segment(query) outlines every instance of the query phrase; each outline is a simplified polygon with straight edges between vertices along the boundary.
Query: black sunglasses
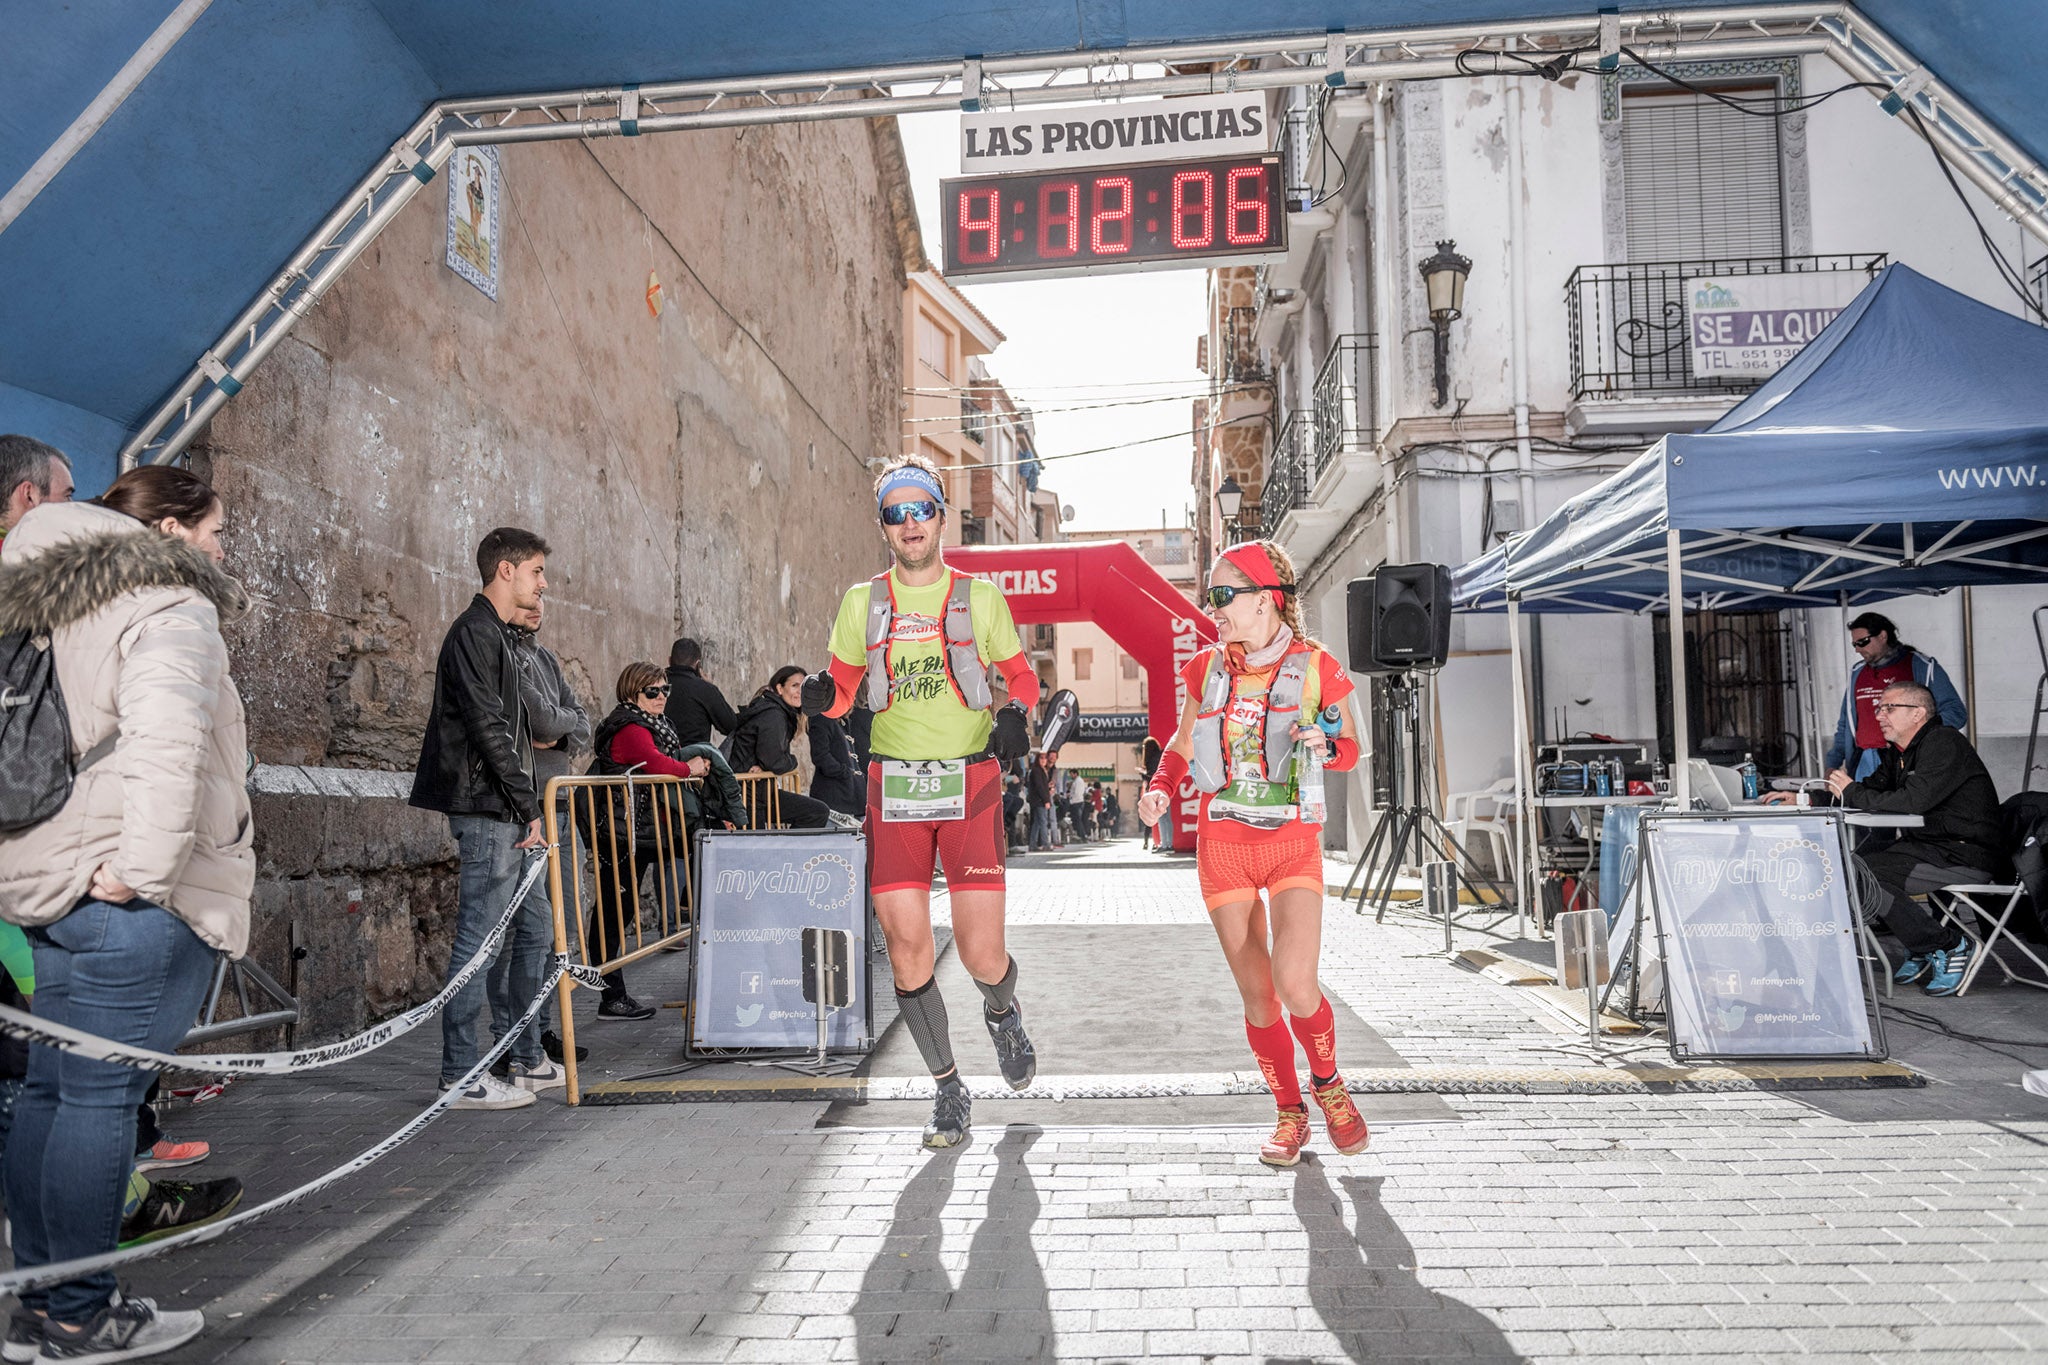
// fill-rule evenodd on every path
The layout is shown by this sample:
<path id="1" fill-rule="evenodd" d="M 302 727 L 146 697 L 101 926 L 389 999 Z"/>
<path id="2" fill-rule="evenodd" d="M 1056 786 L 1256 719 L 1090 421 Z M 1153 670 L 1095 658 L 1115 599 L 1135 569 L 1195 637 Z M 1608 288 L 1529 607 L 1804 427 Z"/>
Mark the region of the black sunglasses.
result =
<path id="1" fill-rule="evenodd" d="M 1865 635 L 1867 636 L 1852 637 L 1852 646 L 1859 648 L 1864 647 L 1871 643 L 1874 637 Z"/>
<path id="2" fill-rule="evenodd" d="M 651 699 L 657 697 L 669 696 L 673 688 L 667 684 L 662 684 L 641 688 L 641 696 Z"/>
<path id="3" fill-rule="evenodd" d="M 1231 585 L 1214 585 L 1207 589 L 1206 600 L 1211 607 L 1219 610 L 1226 607 L 1239 596 L 1261 592 L 1290 593 L 1296 590 L 1293 585 L 1240 586 Z"/>

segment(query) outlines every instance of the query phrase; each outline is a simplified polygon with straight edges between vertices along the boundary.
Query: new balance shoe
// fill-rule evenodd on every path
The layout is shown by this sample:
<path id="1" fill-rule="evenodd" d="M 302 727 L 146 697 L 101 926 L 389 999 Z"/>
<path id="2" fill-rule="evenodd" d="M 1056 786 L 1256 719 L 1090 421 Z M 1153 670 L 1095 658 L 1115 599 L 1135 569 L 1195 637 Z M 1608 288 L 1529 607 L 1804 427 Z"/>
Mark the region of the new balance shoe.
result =
<path id="1" fill-rule="evenodd" d="M 1893 981 L 1899 985 L 1911 985 L 1921 982 L 1934 971 L 1934 958 L 1939 954 L 1937 950 L 1932 952 L 1908 955 L 1893 972 Z"/>
<path id="2" fill-rule="evenodd" d="M 656 1012 L 653 1007 L 645 1005 L 627 994 L 601 1002 L 595 1016 L 601 1021 L 638 1021 L 652 1017 Z"/>
<path id="3" fill-rule="evenodd" d="M 163 1311 L 149 1298 L 118 1296 L 75 1333 L 54 1322 L 46 1328 L 36 1361 L 94 1365 L 139 1359 L 172 1350 L 197 1336 L 205 1327 L 203 1315 L 197 1311 Z"/>
<path id="4" fill-rule="evenodd" d="M 963 1142 L 971 1125 L 971 1095 L 957 1075 L 939 1085 L 932 1119 L 923 1130 L 922 1143 L 927 1149 L 944 1149 Z"/>
<path id="5" fill-rule="evenodd" d="M 1958 991 L 1974 957 L 1975 946 L 1966 935 L 1954 945 L 1933 954 L 1933 969 L 1923 989 L 1924 994 L 1931 996 L 1952 996 Z"/>
<path id="6" fill-rule="evenodd" d="M 1310 1127 L 1306 1106 L 1280 1106 L 1275 1129 L 1270 1137 L 1260 1146 L 1259 1158 L 1265 1165 L 1288 1169 L 1299 1162 L 1301 1152 L 1310 1139 Z"/>
<path id="7" fill-rule="evenodd" d="M 244 1189 L 238 1178 L 227 1177 L 215 1180 L 190 1182 L 165 1180 L 151 1182 L 147 1195 L 121 1222 L 119 1245 L 125 1247 L 147 1243 L 224 1218 L 240 1204 Z"/>
<path id="8" fill-rule="evenodd" d="M 1324 1116 L 1326 1129 L 1332 1144 L 1341 1155 L 1353 1155 L 1368 1148 L 1370 1136 L 1368 1126 L 1360 1114 L 1342 1079 L 1339 1075 L 1325 1085 L 1312 1089 L 1312 1095 Z"/>
<path id="9" fill-rule="evenodd" d="M 36 1359 L 43 1341 L 45 1317 L 17 1305 L 12 1312 L 4 1339 L 0 1341 L 0 1359 L 11 1365 L 26 1365 Z"/>
<path id="10" fill-rule="evenodd" d="M 1008 1085 L 1014 1090 L 1022 1090 L 1030 1086 L 1035 1076 L 1035 1051 L 1022 1023 L 1021 1004 L 1013 999 L 1009 1009 L 999 1015 L 990 1013 L 984 1005 L 984 1019 L 996 1051 L 1001 1071 Z"/>
<path id="11" fill-rule="evenodd" d="M 498 1110 L 522 1107 L 534 1103 L 536 1094 L 485 1075 L 465 1090 L 449 1107 L 453 1109 Z M 451 1088 L 450 1083 L 443 1081 L 439 1087 L 444 1093 Z"/>
<path id="12" fill-rule="evenodd" d="M 562 1041 L 559 1035 L 551 1031 L 543 1031 L 541 1035 L 543 1050 L 547 1057 L 557 1062 L 563 1062 Z M 588 1059 L 589 1049 L 585 1046 L 580 1044 L 575 1047 L 575 1058 L 579 1063 Z"/>
<path id="13" fill-rule="evenodd" d="M 164 1136 L 150 1148 L 139 1154 L 133 1168 L 143 1172 L 181 1167 L 202 1162 L 210 1156 L 210 1145 L 203 1141 L 180 1142 Z"/>
<path id="14" fill-rule="evenodd" d="M 566 1087 L 566 1071 L 554 1061 L 545 1059 L 535 1064 L 514 1063 L 512 1067 L 512 1084 L 522 1090 L 537 1094 L 552 1089 Z"/>

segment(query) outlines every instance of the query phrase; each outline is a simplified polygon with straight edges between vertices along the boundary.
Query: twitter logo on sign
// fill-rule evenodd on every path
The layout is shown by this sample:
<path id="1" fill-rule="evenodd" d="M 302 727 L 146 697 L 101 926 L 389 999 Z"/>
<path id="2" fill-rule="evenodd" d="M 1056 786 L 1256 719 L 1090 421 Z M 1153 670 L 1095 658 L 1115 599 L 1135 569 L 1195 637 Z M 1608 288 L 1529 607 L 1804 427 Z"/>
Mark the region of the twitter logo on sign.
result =
<path id="1" fill-rule="evenodd" d="M 738 1026 L 743 1027 L 750 1027 L 756 1024 L 761 1017 L 764 1008 L 760 1003 L 734 1007 Z"/>

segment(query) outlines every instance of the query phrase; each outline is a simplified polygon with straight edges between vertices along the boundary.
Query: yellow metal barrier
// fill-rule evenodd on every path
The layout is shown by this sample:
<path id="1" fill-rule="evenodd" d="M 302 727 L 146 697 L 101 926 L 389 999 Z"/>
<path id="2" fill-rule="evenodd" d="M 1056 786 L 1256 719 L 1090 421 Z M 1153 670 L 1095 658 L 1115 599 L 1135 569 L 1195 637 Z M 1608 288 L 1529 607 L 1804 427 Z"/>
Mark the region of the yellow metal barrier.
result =
<path id="1" fill-rule="evenodd" d="M 556 952 L 608 973 L 687 940 L 691 926 L 689 844 L 683 793 L 699 779 L 638 775 L 562 777 L 549 781 L 544 796 L 545 820 L 550 836 L 548 876 Z M 572 998 L 576 983 L 566 974 L 560 980 L 558 1005 L 568 1104 L 580 1103 Z M 643 883 L 651 883 L 651 894 L 643 895 Z"/>
<path id="2" fill-rule="evenodd" d="M 801 794 L 802 786 L 799 771 L 794 770 L 780 775 L 764 772 L 736 774 L 754 829 L 779 828 L 782 824 L 781 799 L 783 791 Z"/>

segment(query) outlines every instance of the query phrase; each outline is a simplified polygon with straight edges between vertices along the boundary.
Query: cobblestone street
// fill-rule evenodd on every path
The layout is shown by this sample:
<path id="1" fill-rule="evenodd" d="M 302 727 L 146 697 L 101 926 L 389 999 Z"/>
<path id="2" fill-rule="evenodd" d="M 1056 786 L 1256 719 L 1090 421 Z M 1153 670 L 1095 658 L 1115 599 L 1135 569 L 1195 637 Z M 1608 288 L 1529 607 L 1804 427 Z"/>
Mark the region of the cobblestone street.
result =
<path id="1" fill-rule="evenodd" d="M 2048 1106 L 2018 1090 L 2019 1061 L 1890 1020 L 1894 1053 L 1932 1073 L 1928 1088 L 1881 1091 L 1634 1095 L 1444 1095 L 1447 1119 L 1377 1124 L 1370 1152 L 1273 1172 L 1254 1159 L 1261 1128 L 1158 1122 L 1123 1126 L 1074 1099 L 1061 1123 L 1006 1124 L 1004 1100 L 979 1101 L 973 1140 L 956 1154 L 927 1155 L 904 1127 L 819 1126 L 823 1101 L 565 1108 L 557 1092 L 512 1113 L 452 1113 L 382 1164 L 263 1225 L 135 1270 L 131 1289 L 208 1313 L 208 1332 L 177 1361 L 1445 1360 L 1999 1360 L 2048 1349 Z M 1326 986 L 1410 1065 L 1594 1066 L 1584 1038 L 1509 987 L 1445 963 L 1441 928 L 1398 914 L 1381 924 L 1333 907 L 1324 948 Z M 398 1126 L 427 1101 L 439 1031 L 431 1026 L 366 1061 L 288 1082 L 238 1082 L 221 1101 L 169 1114 L 178 1136 L 210 1138 L 217 1154 L 194 1175 L 242 1174 L 255 1200 L 311 1177 Z M 1191 860 L 1147 858 L 1127 843 L 1076 856 L 1022 859 L 1012 872 L 1014 925 L 1202 925 Z M 953 1002 L 966 1071 L 993 1069 L 966 1000 Z M 633 1029 L 675 1028 L 666 1012 L 657 1021 L 589 1029 L 599 1054 Z M 1991 1034 L 2041 1037 L 2039 1017 L 2016 1007 Z M 1022 956 L 1024 999 L 1054 994 Z M 1084 1069 L 1041 1052 L 1041 1080 Z M 1201 1061 L 1217 1073 L 1247 1067 L 1235 1053 Z M 1662 1061 L 1662 1046 L 1635 1044 L 1637 1060 Z"/>

